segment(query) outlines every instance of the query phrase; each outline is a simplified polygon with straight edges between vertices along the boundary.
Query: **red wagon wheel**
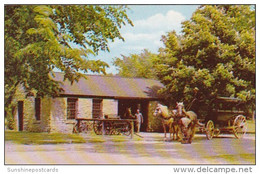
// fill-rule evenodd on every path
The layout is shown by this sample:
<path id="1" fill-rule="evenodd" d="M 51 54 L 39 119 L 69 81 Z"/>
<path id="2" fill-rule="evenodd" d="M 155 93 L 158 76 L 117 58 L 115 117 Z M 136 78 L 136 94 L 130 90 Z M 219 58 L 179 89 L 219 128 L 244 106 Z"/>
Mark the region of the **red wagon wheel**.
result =
<path id="1" fill-rule="evenodd" d="M 206 136 L 208 140 L 211 140 L 213 138 L 214 134 L 214 124 L 212 120 L 209 120 L 206 125 Z"/>
<path id="2" fill-rule="evenodd" d="M 246 133 L 247 129 L 246 117 L 242 115 L 238 115 L 235 119 L 233 123 L 233 130 L 234 136 L 238 139 L 243 138 Z"/>

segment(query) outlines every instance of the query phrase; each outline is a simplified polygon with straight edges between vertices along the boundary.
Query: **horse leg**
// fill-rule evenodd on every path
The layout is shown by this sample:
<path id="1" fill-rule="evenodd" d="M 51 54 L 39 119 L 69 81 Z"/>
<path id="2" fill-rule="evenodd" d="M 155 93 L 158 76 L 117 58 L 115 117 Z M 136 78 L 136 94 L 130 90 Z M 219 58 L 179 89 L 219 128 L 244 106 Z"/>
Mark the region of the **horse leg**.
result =
<path id="1" fill-rule="evenodd" d="M 192 129 L 192 134 L 191 138 L 192 140 L 195 134 L 195 125 Z"/>
<path id="2" fill-rule="evenodd" d="M 180 141 L 183 139 L 178 135 L 182 132 L 181 131 L 179 125 L 176 125 L 176 132 L 177 140 Z"/>
<path id="3" fill-rule="evenodd" d="M 172 124 L 172 130 L 173 138 L 171 139 L 175 140 L 175 125 Z"/>
<path id="4" fill-rule="evenodd" d="M 173 131 L 174 129 L 173 135 L 173 137 L 174 135 L 173 140 L 178 140 L 178 126 L 177 125 L 173 125 L 173 129 L 174 127 Z"/>
<path id="5" fill-rule="evenodd" d="M 170 137 L 171 140 L 171 134 L 173 134 L 173 129 L 172 125 L 169 125 L 169 129 Z M 173 136 L 173 138 L 174 138 L 174 137 Z"/>
<path id="6" fill-rule="evenodd" d="M 169 128 L 170 140 L 171 138 L 171 131 L 172 133 L 171 123 L 169 119 L 167 122 L 167 127 Z"/>
<path id="7" fill-rule="evenodd" d="M 191 135 L 189 139 L 189 143 L 192 143 L 193 138 L 195 134 L 195 126 L 194 126 L 190 128 L 191 130 Z"/>
<path id="8" fill-rule="evenodd" d="M 173 123 L 175 138 L 175 140 L 179 140 L 180 139 L 179 134 L 179 127 L 177 122 L 175 122 Z"/>
<path id="9" fill-rule="evenodd" d="M 166 126 L 163 122 L 164 135 L 164 141 L 166 141 Z"/>

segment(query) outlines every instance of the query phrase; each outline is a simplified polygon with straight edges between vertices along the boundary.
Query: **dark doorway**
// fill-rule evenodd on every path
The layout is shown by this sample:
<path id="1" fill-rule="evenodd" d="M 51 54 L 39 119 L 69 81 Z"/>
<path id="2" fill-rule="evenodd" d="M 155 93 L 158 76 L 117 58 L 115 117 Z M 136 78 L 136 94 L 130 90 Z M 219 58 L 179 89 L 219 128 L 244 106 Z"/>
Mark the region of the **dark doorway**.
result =
<path id="1" fill-rule="evenodd" d="M 118 105 L 118 114 L 121 118 L 123 117 L 125 113 L 127 108 L 131 108 L 131 111 L 133 115 L 134 115 L 138 107 L 138 101 L 136 100 L 126 99 L 122 99 L 124 100 L 119 100 Z"/>
<path id="2" fill-rule="evenodd" d="M 19 131 L 23 131 L 23 122 L 24 108 L 24 102 L 22 101 L 18 101 L 18 119 Z"/>
<path id="3" fill-rule="evenodd" d="M 144 119 L 140 130 L 143 131 L 147 131 L 148 125 L 148 112 L 149 102 L 144 100 L 126 99 L 122 99 L 118 101 L 118 114 L 122 119 L 122 117 L 125 113 L 127 108 L 131 108 L 131 111 L 133 115 L 136 113 L 137 109 L 141 109 L 140 110 L 142 114 Z"/>
<path id="4" fill-rule="evenodd" d="M 141 131 L 146 132 L 148 128 L 149 118 L 148 120 L 149 108 L 149 102 L 147 101 L 142 101 L 141 103 L 141 107 L 140 109 L 143 116 L 143 124 L 141 126 Z"/>

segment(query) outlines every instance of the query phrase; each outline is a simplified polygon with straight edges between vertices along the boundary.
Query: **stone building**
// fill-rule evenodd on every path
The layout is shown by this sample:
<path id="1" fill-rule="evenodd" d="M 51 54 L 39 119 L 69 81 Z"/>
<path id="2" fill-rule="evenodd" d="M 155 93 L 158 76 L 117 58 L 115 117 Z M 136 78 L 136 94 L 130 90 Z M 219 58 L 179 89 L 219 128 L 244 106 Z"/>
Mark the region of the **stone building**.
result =
<path id="1" fill-rule="evenodd" d="M 15 101 L 17 104 L 16 112 L 14 117 L 15 123 L 15 129 L 21 131 L 44 132 L 72 132 L 73 125 L 76 123 L 76 118 L 101 118 L 105 115 L 112 116 L 122 116 L 129 106 L 134 114 L 139 107 L 144 117 L 144 122 L 141 128 L 141 131 L 146 131 L 148 126 L 148 113 L 149 101 L 157 100 L 159 99 L 157 92 L 163 85 L 158 81 L 149 79 L 137 78 L 127 78 L 111 76 L 87 75 L 87 79 L 81 78 L 79 81 L 72 84 L 67 80 L 63 82 L 63 73 L 55 73 L 55 80 L 62 82 L 61 86 L 64 90 L 58 97 L 52 98 L 51 97 L 37 98 L 33 96 L 28 96 L 23 92 L 18 92 L 15 97 Z"/>

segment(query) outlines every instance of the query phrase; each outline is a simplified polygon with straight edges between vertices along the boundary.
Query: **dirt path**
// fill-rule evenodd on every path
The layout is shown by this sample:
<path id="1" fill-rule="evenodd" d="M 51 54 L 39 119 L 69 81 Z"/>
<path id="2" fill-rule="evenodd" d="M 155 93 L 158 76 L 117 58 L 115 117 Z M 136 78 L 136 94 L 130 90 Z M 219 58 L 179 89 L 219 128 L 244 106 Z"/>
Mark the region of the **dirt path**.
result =
<path id="1" fill-rule="evenodd" d="M 8 164 L 255 164 L 255 134 L 247 135 L 247 137 L 242 140 L 235 139 L 232 135 L 224 136 L 218 138 L 214 138 L 210 141 L 206 140 L 205 135 L 196 135 L 193 143 L 184 145 L 177 142 L 167 141 L 163 141 L 163 134 L 153 133 L 141 133 L 140 135 L 144 137 L 137 140 L 129 140 L 120 142 L 114 142 L 112 137 L 105 137 L 105 141 L 101 142 L 96 142 L 81 144 L 70 144 L 48 145 L 24 145 L 14 144 L 10 142 L 5 142 L 5 163 Z"/>

